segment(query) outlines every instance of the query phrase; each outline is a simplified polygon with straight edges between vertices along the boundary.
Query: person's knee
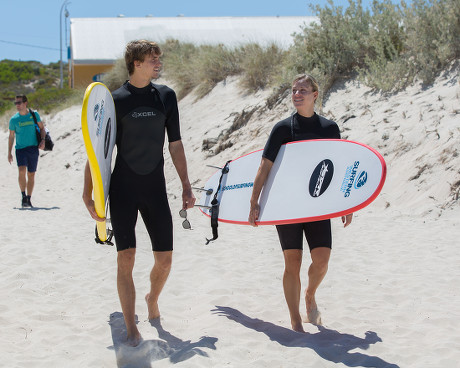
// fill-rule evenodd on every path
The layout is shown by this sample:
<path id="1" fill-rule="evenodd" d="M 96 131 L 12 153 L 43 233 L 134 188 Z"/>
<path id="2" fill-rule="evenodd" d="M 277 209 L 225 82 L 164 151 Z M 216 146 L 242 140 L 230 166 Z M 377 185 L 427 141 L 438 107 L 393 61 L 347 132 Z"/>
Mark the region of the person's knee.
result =
<path id="1" fill-rule="evenodd" d="M 155 267 L 161 271 L 164 272 L 169 272 L 171 268 L 172 262 L 172 256 L 171 252 L 159 252 L 155 253 Z"/>
<path id="2" fill-rule="evenodd" d="M 301 266 L 302 262 L 302 251 L 296 250 L 285 250 L 284 252 L 285 264 L 285 272 L 288 273 L 298 274 L 300 271 Z"/>
<path id="3" fill-rule="evenodd" d="M 119 251 L 118 254 L 117 258 L 118 268 L 119 272 L 132 272 L 133 266 L 134 268 L 135 256 L 135 248 L 131 248 L 121 251 Z"/>
<path id="4" fill-rule="evenodd" d="M 317 248 L 313 249 L 311 253 L 312 261 L 313 266 L 320 272 L 323 273 L 327 272 L 329 260 L 330 258 L 330 249 L 325 247 L 323 248 Z"/>

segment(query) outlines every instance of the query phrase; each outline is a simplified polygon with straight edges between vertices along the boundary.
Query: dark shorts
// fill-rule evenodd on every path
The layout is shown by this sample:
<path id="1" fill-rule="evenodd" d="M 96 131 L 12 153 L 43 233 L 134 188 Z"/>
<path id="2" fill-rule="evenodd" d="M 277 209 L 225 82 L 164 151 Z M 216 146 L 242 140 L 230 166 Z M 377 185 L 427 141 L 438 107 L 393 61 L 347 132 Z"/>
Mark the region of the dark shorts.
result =
<path id="1" fill-rule="evenodd" d="M 165 181 L 162 162 L 152 173 L 145 175 L 140 175 L 133 172 L 120 157 L 116 163 L 111 179 L 109 199 L 110 203 L 110 213 L 116 245 L 118 251 L 136 247 L 135 229 L 138 216 L 138 212 L 140 212 L 147 230 L 150 237 L 153 251 L 173 251 L 173 229 L 171 213 L 167 197 Z"/>
<path id="2" fill-rule="evenodd" d="M 276 226 L 280 241 L 283 250 L 290 249 L 303 249 L 303 235 L 304 233 L 311 252 L 314 248 L 323 247 L 331 248 L 332 244 L 331 223 L 329 219 L 320 221 L 295 224 L 281 225 Z"/>
<path id="3" fill-rule="evenodd" d="M 18 167 L 23 166 L 27 166 L 27 171 L 32 173 L 36 172 L 38 163 L 39 151 L 37 146 L 29 146 L 22 149 L 16 149 L 16 159 Z"/>

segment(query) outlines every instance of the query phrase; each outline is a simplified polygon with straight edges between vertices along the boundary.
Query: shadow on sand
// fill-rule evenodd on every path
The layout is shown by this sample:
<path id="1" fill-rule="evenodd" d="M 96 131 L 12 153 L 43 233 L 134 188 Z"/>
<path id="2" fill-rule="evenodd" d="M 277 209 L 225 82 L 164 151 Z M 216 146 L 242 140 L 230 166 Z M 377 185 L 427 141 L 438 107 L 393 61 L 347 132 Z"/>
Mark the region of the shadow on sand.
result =
<path id="1" fill-rule="evenodd" d="M 162 327 L 160 319 L 157 319 L 150 322 L 151 326 L 157 330 L 160 340 L 144 340 L 136 347 L 127 346 L 124 342 L 127 334 L 122 312 L 116 312 L 111 314 L 109 324 L 111 328 L 113 346 L 108 349 L 114 349 L 116 354 L 117 364 L 119 368 L 151 368 L 154 362 L 159 360 L 168 358 L 171 363 L 175 364 L 189 359 L 196 355 L 208 357 L 208 354 L 201 348 L 206 348 L 216 350 L 215 343 L 219 340 L 214 337 L 201 337 L 197 342 L 185 341 L 173 335 Z"/>
<path id="2" fill-rule="evenodd" d="M 46 211 L 53 210 L 57 210 L 61 208 L 59 207 L 53 206 L 55 207 L 23 207 L 15 207 L 13 208 L 22 211 L 31 211 L 46 210 Z"/>
<path id="3" fill-rule="evenodd" d="M 349 367 L 399 368 L 399 366 L 385 361 L 378 357 L 368 355 L 358 352 L 349 353 L 352 349 L 368 349 L 370 345 L 382 341 L 375 332 L 369 331 L 365 333 L 365 338 L 361 338 L 350 334 L 344 334 L 334 330 L 328 329 L 322 326 L 317 326 L 319 331 L 313 334 L 309 333 L 304 334 L 258 319 L 252 318 L 231 307 L 215 306 L 217 307 L 211 311 L 220 316 L 223 316 L 246 327 L 265 334 L 270 340 L 287 347 L 291 347 L 308 348 L 314 350 L 319 356 L 328 361 L 336 363 L 341 363 Z"/>

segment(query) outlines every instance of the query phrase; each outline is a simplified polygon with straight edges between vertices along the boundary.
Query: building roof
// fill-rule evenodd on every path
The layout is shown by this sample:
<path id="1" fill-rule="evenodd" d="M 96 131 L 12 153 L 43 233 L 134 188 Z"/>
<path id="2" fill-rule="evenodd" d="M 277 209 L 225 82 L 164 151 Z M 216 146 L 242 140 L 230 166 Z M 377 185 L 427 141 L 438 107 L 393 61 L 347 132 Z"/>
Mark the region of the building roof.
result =
<path id="1" fill-rule="evenodd" d="M 188 42 L 196 44 L 223 44 L 229 47 L 233 47 L 248 43 L 257 43 L 262 46 L 274 43 L 283 48 L 287 48 L 293 41 L 292 33 L 301 32 L 303 26 L 308 25 L 318 18 L 304 16 L 302 17 L 281 17 L 156 17 L 134 18 L 128 17 L 106 18 L 70 18 L 72 58 L 75 64 L 87 64 L 110 63 L 119 58 L 123 57 L 124 49 L 128 42 L 135 39 L 147 39 L 161 43 L 169 39 L 175 39 L 181 42 Z"/>

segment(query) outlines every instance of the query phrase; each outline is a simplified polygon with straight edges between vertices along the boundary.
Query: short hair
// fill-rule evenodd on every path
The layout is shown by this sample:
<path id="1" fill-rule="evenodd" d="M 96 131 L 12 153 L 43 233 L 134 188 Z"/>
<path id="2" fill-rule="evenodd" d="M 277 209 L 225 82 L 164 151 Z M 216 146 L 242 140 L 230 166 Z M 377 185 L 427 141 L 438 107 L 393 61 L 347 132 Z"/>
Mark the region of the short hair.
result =
<path id="1" fill-rule="evenodd" d="M 17 99 L 21 99 L 23 103 L 24 102 L 27 102 L 28 100 L 26 96 L 27 95 L 22 94 L 20 95 L 16 95 L 15 99 L 16 98 Z"/>
<path id="2" fill-rule="evenodd" d="M 143 62 L 146 56 L 153 55 L 161 56 L 162 52 L 158 44 L 154 42 L 146 40 L 135 40 L 128 43 L 125 50 L 125 61 L 129 76 L 134 73 L 134 62 L 139 61 Z"/>
<path id="3" fill-rule="evenodd" d="M 318 92 L 319 90 L 319 85 L 315 78 L 312 76 L 308 74 L 300 74 L 296 76 L 293 81 L 292 84 L 293 85 L 297 82 L 303 80 L 305 80 L 307 84 L 309 84 L 312 88 L 313 92 Z"/>

